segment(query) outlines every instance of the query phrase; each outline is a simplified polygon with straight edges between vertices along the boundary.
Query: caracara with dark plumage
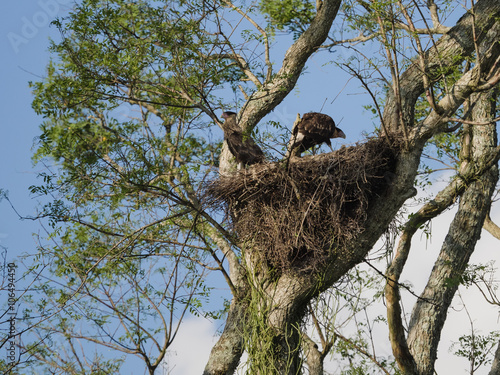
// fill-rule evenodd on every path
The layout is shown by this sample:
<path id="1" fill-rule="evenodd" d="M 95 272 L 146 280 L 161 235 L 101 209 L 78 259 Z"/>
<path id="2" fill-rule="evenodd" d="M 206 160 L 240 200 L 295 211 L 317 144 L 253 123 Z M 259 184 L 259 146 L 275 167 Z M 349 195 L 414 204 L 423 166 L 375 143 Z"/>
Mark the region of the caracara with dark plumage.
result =
<path id="1" fill-rule="evenodd" d="M 341 129 L 337 128 L 333 119 L 329 116 L 325 114 L 315 112 L 311 112 L 303 115 L 302 119 L 298 119 L 294 125 L 291 138 L 288 149 L 288 154 L 294 156 L 299 156 L 307 150 L 323 143 L 325 143 L 333 150 L 330 139 L 335 138 L 346 138 L 345 134 Z"/>
<path id="2" fill-rule="evenodd" d="M 222 113 L 222 118 L 225 120 L 222 126 L 224 133 L 224 138 L 231 153 L 232 153 L 240 167 L 243 165 L 250 165 L 263 162 L 265 159 L 264 153 L 251 137 L 243 132 L 236 120 L 236 113 L 229 111 Z"/>

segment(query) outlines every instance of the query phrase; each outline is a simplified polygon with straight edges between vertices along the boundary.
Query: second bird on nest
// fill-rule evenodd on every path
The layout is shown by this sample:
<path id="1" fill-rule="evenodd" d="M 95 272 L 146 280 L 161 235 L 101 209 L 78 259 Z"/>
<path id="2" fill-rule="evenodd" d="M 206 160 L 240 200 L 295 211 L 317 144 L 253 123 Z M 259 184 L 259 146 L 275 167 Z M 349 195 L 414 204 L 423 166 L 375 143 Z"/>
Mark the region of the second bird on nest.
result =
<path id="1" fill-rule="evenodd" d="M 295 156 L 299 156 L 305 151 L 323 143 L 326 143 L 330 148 L 333 151 L 330 139 L 335 138 L 346 138 L 345 134 L 341 129 L 337 128 L 333 119 L 329 116 L 325 114 L 314 112 L 310 112 L 303 115 L 302 119 L 298 118 L 298 121 L 296 121 L 292 130 L 292 136 L 289 142 L 287 155 Z"/>

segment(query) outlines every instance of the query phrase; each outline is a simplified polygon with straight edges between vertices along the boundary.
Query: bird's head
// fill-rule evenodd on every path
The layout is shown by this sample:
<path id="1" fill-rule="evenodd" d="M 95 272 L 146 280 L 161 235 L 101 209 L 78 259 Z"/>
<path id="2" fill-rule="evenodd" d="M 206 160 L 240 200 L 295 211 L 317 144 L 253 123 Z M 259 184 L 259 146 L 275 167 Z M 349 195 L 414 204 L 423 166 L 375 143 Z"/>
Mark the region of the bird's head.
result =
<path id="1" fill-rule="evenodd" d="M 345 134 L 341 129 L 337 128 L 336 128 L 332 138 L 344 138 L 345 140 L 346 136 Z"/>
<path id="2" fill-rule="evenodd" d="M 227 112 L 223 112 L 221 116 L 224 120 L 227 120 L 229 117 L 236 116 L 236 113 L 231 111 L 225 111 Z"/>

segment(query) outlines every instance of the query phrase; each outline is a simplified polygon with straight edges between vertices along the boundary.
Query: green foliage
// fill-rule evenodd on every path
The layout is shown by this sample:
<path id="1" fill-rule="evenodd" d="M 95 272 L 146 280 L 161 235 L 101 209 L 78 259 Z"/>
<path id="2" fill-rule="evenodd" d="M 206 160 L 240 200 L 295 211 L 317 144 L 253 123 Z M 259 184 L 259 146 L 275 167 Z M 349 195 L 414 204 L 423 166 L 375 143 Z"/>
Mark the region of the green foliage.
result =
<path id="1" fill-rule="evenodd" d="M 484 285 L 488 288 L 490 288 L 490 293 L 498 289 L 494 281 L 496 277 L 497 268 L 495 266 L 495 261 L 491 261 L 485 264 L 469 264 L 464 272 L 461 276 L 460 280 L 463 285 L 467 288 L 474 285 Z"/>
<path id="2" fill-rule="evenodd" d="M 471 365 L 471 373 L 475 372 L 480 367 L 491 363 L 493 355 L 494 349 L 497 346 L 500 333 L 495 331 L 490 333 L 487 335 L 482 335 L 474 333 L 467 335 L 462 335 L 457 342 L 452 345 L 451 349 L 454 355 L 467 359 Z"/>
<path id="3" fill-rule="evenodd" d="M 301 32 L 305 30 L 315 15 L 315 3 L 310 1 L 296 0 L 274 1 L 268 1 L 262 0 L 259 4 L 259 9 L 268 19 L 272 26 L 279 30 L 287 30 L 293 33 L 297 36 Z"/>
<path id="4" fill-rule="evenodd" d="M 363 30 L 363 33 L 367 34 L 372 33 L 376 31 L 378 27 L 375 19 L 372 17 L 373 13 L 367 12 L 366 8 L 367 4 L 357 1 L 350 0 L 342 2 L 342 10 L 345 16 L 345 20 L 349 22 L 346 23 L 348 30 L 352 31 Z M 372 6 L 377 7 L 381 2 L 376 1 L 372 2 Z"/>
<path id="5" fill-rule="evenodd" d="M 126 353 L 135 353 L 152 371 L 159 365 L 184 315 L 190 313 L 220 318 L 222 313 L 208 306 L 212 288 L 205 283 L 207 269 L 219 267 L 211 255 L 213 227 L 202 200 L 204 180 L 215 175 L 221 139 L 211 134 L 214 121 L 202 115 L 202 108 L 211 115 L 211 108 L 199 105 L 222 102 L 213 93 L 241 78 L 241 72 L 226 56 L 227 42 L 220 34 L 207 32 L 207 27 L 217 27 L 217 8 L 202 1 L 121 1 L 84 0 L 75 6 L 69 16 L 54 22 L 61 32 L 62 42 L 52 44 L 51 49 L 55 57 L 48 67 L 45 80 L 31 83 L 34 93 L 33 108 L 44 120 L 33 161 L 51 166 L 49 170 L 40 174 L 40 185 L 30 187 L 30 191 L 44 200 L 38 216 L 48 219 L 53 231 L 49 235 L 50 243 L 41 242 L 38 254 L 31 259 L 33 272 L 43 272 L 44 277 L 32 286 L 33 294 L 25 295 L 25 324 L 38 324 L 38 345 L 29 346 L 27 354 L 36 358 L 31 365 L 35 371 L 67 363 L 63 373 L 78 373 L 75 366 L 79 359 L 85 359 L 87 373 L 116 373 Z M 100 344 L 114 351 L 105 358 L 88 355 Z M 77 338 L 73 344 L 83 350 L 57 352 L 59 348 L 69 346 L 67 338 Z M 37 316 L 51 317 L 38 323 Z"/>
<path id="6" fill-rule="evenodd" d="M 49 66 L 48 79 L 44 84 L 44 91 L 50 91 L 52 95 L 35 96 L 34 107 L 37 112 L 47 115 L 63 114 L 83 106 L 87 109 L 95 106 L 101 108 L 114 108 L 125 99 L 146 100 L 152 103 L 170 106 L 178 109 L 177 113 L 183 109 L 193 107 L 188 99 L 202 98 L 207 86 L 217 86 L 227 77 L 224 71 L 228 64 L 224 60 L 210 58 L 210 52 L 219 42 L 199 27 L 206 21 L 203 15 L 204 7 L 202 2 L 167 1 L 154 3 L 143 1 L 107 1 L 88 0 L 79 5 L 68 19 L 60 20 L 56 23 L 64 37 L 63 42 L 52 46 L 52 51 L 59 55 L 60 63 Z M 41 88 L 39 82 L 34 88 L 39 92 Z M 99 99 L 108 99 L 104 103 Z"/>

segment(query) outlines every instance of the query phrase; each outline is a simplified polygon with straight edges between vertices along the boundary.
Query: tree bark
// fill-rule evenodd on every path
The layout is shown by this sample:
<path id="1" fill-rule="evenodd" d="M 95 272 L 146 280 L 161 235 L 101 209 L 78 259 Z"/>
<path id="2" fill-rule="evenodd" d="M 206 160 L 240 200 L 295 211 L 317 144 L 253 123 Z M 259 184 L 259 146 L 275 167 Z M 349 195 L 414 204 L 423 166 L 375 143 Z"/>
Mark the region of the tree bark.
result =
<path id="1" fill-rule="evenodd" d="M 489 212 L 485 219 L 484 226 L 483 226 L 485 230 L 486 230 L 493 236 L 498 239 L 500 239 L 500 227 L 493 222 L 490 217 Z"/>
<path id="2" fill-rule="evenodd" d="M 461 197 L 458 211 L 450 226 L 448 234 L 445 240 L 426 287 L 417 302 L 413 310 L 410 322 L 408 337 L 408 346 L 417 365 L 418 373 L 422 375 L 430 375 L 434 373 L 434 364 L 437 357 L 437 348 L 445 321 L 448 309 L 460 283 L 460 278 L 465 269 L 479 239 L 484 220 L 491 204 L 491 196 L 498 180 L 498 168 L 494 166 L 476 180 L 471 182 Z M 494 125 L 472 127 L 471 153 L 467 168 L 475 168 L 484 162 L 496 146 L 496 129 Z M 474 104 L 473 112 L 473 121 L 484 122 L 491 120 L 494 111 L 491 93 L 473 94 L 471 100 Z"/>
<path id="3" fill-rule="evenodd" d="M 212 349 L 206 366 L 203 373 L 205 375 L 230 375 L 234 373 L 238 365 L 244 349 L 244 341 L 242 333 L 244 331 L 245 315 L 248 308 L 248 304 L 240 301 L 233 298 L 228 314 L 222 335 Z"/>
<path id="4" fill-rule="evenodd" d="M 318 347 L 315 342 L 305 335 L 304 336 L 304 345 L 302 346 L 304 351 L 305 357 L 306 362 L 308 367 L 309 375 L 324 375 L 324 368 L 323 363 L 324 357 L 322 353 L 318 349 Z"/>
<path id="5" fill-rule="evenodd" d="M 488 375 L 500 375 L 500 342 L 497 347 L 492 365 L 492 366 Z"/>

